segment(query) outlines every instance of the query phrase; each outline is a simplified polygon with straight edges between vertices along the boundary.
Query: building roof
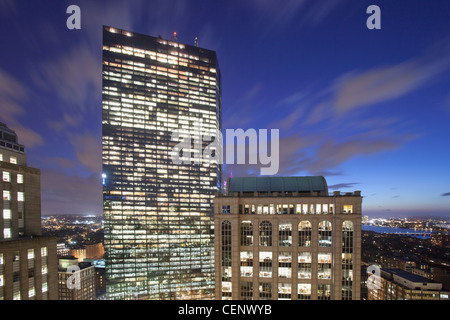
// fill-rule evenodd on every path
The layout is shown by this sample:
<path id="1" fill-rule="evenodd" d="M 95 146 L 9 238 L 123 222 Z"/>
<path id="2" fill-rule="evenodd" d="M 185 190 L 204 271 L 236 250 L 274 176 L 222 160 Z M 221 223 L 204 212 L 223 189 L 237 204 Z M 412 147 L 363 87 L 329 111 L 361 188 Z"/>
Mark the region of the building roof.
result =
<path id="1" fill-rule="evenodd" d="M 328 195 L 328 189 L 326 181 L 323 176 L 303 176 L 301 177 L 244 177 L 230 178 L 228 181 L 228 192 L 269 192 L 267 193 L 278 192 L 284 193 L 287 192 L 298 192 L 302 193 L 309 192 L 319 192 L 320 195 Z"/>
<path id="2" fill-rule="evenodd" d="M 399 269 L 392 269 L 382 268 L 382 270 L 393 275 L 396 275 L 404 279 L 408 280 L 412 282 L 419 283 L 426 283 L 433 282 L 426 278 L 419 275 L 413 274 L 409 272 Z"/>

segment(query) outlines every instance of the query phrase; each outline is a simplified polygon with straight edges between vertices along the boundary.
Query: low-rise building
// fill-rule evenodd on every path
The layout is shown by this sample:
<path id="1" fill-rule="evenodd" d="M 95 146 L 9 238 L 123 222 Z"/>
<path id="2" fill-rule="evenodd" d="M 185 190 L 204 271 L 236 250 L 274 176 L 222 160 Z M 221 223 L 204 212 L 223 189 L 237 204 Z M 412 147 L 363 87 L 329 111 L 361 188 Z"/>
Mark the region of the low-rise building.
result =
<path id="1" fill-rule="evenodd" d="M 95 267 L 89 262 L 79 262 L 78 259 L 72 256 L 67 256 L 69 257 L 59 257 L 58 278 L 59 300 L 95 300 L 96 296 L 95 283 Z"/>
<path id="2" fill-rule="evenodd" d="M 433 282 L 423 277 L 403 270 L 395 269 L 388 269 L 380 268 L 380 274 L 371 275 L 373 281 L 368 289 L 368 300 L 450 300 L 450 292 L 442 290 L 442 284 L 440 283 Z"/>

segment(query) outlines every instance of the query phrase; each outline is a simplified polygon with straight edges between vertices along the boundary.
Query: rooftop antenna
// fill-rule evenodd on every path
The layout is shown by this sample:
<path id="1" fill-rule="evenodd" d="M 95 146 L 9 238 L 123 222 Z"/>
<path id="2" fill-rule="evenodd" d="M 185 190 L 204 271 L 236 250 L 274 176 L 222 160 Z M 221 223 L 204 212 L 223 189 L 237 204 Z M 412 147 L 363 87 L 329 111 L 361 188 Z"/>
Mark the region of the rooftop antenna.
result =
<path id="1" fill-rule="evenodd" d="M 194 42 L 196 47 L 198 47 L 198 39 L 199 38 L 195 37 Z"/>
<path id="2" fill-rule="evenodd" d="M 174 41 L 177 41 L 177 32 L 175 32 L 177 31 L 173 32 Z"/>

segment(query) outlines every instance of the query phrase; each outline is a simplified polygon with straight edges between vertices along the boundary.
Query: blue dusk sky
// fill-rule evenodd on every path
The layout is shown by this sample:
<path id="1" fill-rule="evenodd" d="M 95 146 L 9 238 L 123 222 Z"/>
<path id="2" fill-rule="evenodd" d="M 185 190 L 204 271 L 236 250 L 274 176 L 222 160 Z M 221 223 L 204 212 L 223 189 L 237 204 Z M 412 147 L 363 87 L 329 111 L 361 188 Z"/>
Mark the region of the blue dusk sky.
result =
<path id="1" fill-rule="evenodd" d="M 101 177 L 101 84 L 102 26 L 106 25 L 169 39 L 176 30 L 179 42 L 190 44 L 198 37 L 200 47 L 217 51 L 222 77 L 223 129 L 280 129 L 280 165 L 278 176 L 324 175 L 331 191 L 362 191 L 364 216 L 450 215 L 450 4 L 449 0 L 359 0 L 276 0 L 208 1 L 204 0 L 118 1 L 44 1 L 0 0 L 0 119 L 19 135 L 19 142 L 25 145 L 29 165 L 41 169 L 42 214 L 102 214 Z M 66 8 L 73 3 L 81 8 L 81 30 L 68 30 Z M 260 174 L 256 167 L 238 165 L 226 165 L 224 176 L 251 176 Z M 370 15 L 366 11 L 371 4 L 379 6 L 381 13 L 381 29 L 369 30 L 365 24 Z"/>

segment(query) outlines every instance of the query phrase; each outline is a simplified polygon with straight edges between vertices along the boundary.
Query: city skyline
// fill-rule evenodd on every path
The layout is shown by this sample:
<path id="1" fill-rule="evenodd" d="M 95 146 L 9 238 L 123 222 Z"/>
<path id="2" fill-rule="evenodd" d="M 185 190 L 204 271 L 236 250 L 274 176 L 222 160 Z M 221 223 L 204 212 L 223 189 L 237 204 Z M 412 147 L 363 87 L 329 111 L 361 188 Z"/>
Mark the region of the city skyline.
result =
<path id="1" fill-rule="evenodd" d="M 448 4 L 444 1 L 401 1 L 393 3 L 386 1 L 338 2 L 287 1 L 282 7 L 271 1 L 248 1 L 232 4 L 177 1 L 110 1 L 107 6 L 98 2 L 78 1 L 81 12 L 81 30 L 68 30 L 66 24 L 68 2 L 55 3 L 48 1 L 29 4 L 7 1 L 0 3 L 2 38 L 10 46 L 0 53 L 3 62 L 0 68 L 0 119 L 19 135 L 19 143 L 25 145 L 30 165 L 41 169 L 42 191 L 42 215 L 64 213 L 101 215 L 101 33 L 103 24 L 171 40 L 176 30 L 179 43 L 194 44 L 194 38 L 198 36 L 200 46 L 217 52 L 222 72 L 223 128 L 280 129 L 280 176 L 324 175 L 331 190 L 351 191 L 362 190 L 364 216 L 449 215 L 450 194 L 448 162 L 450 151 L 445 148 L 450 129 L 447 124 L 450 117 L 449 73 L 450 63 Z M 368 30 L 366 8 L 373 3 L 381 8 L 381 30 Z M 229 177 L 232 168 L 234 177 L 256 175 L 260 171 L 248 166 L 225 165 L 223 177 Z"/>

